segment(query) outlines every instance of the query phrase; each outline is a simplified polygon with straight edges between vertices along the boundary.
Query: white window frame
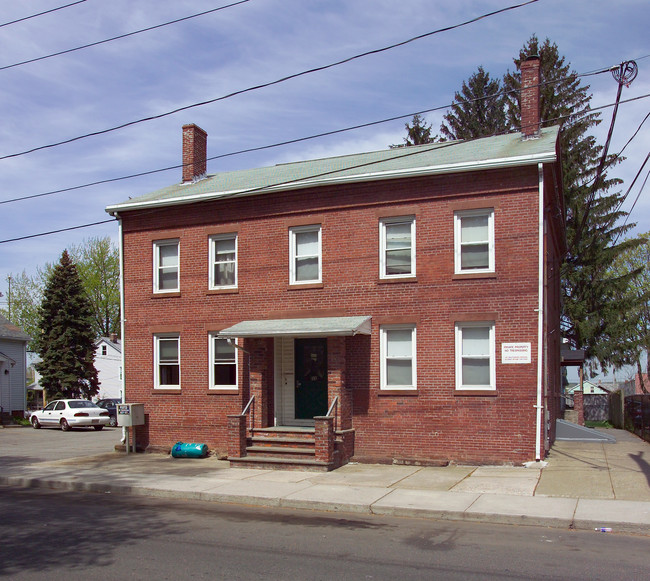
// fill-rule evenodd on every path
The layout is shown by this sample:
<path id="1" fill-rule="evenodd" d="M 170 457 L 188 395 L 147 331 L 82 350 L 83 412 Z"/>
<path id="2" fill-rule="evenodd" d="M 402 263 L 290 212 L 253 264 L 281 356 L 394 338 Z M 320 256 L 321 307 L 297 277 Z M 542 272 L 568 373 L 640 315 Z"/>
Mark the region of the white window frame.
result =
<path id="1" fill-rule="evenodd" d="M 322 282 L 322 228 L 320 224 L 292 227 L 289 228 L 289 252 L 290 258 L 289 269 L 290 285 L 318 284 Z M 318 261 L 318 276 L 316 279 L 302 280 L 296 280 L 296 263 L 299 258 L 317 257 Z M 297 256 L 297 235 L 306 232 L 318 232 L 318 254 Z"/>
<path id="2" fill-rule="evenodd" d="M 455 274 L 487 273 L 491 273 L 495 272 L 495 250 L 494 227 L 494 208 L 485 208 L 462 211 L 458 211 L 454 213 L 454 244 L 455 266 Z M 466 217 L 476 217 L 479 216 L 488 216 L 488 240 L 480 243 L 483 244 L 488 243 L 488 264 L 487 268 L 462 268 L 461 255 L 462 246 L 466 246 L 461 243 L 462 219 Z"/>
<path id="3" fill-rule="evenodd" d="M 154 360 L 154 388 L 159 389 L 180 389 L 181 385 L 181 355 L 180 334 L 176 333 L 164 333 L 162 334 L 155 334 L 153 338 Z M 177 362 L 179 379 L 177 384 L 162 384 L 160 369 L 162 363 L 160 359 L 160 344 L 161 340 L 171 340 L 176 339 L 178 350 L 178 358 Z"/>
<path id="4" fill-rule="evenodd" d="M 494 321 L 464 321 L 455 323 L 455 364 L 456 390 L 475 390 L 492 391 L 496 390 L 496 371 L 495 336 L 495 326 Z M 462 333 L 465 328 L 488 328 L 489 332 L 488 341 L 489 341 L 488 352 L 478 356 L 464 356 L 462 349 Z M 485 359 L 489 360 L 490 385 L 481 385 L 463 384 L 462 378 L 463 362 L 464 358 Z"/>
<path id="5" fill-rule="evenodd" d="M 379 228 L 380 242 L 380 255 L 379 259 L 380 265 L 380 279 L 395 279 L 413 277 L 416 275 L 416 223 L 414 215 L 397 217 L 384 218 L 380 220 Z M 411 234 L 410 254 L 411 268 L 411 272 L 402 274 L 389 274 L 386 272 L 387 264 L 387 238 L 386 234 L 387 230 L 387 226 L 396 224 L 410 224 Z"/>
<path id="6" fill-rule="evenodd" d="M 215 339 L 226 341 L 228 340 L 219 338 L 217 333 L 209 333 L 209 344 L 208 348 L 209 356 L 209 389 L 222 390 L 239 390 L 239 355 L 237 347 L 238 343 L 236 339 L 233 341 L 234 353 L 235 375 L 235 385 L 228 385 L 216 384 L 214 371 L 215 361 Z"/>
<path id="7" fill-rule="evenodd" d="M 393 325 L 380 325 L 380 390 L 417 390 L 417 353 L 416 330 L 416 325 L 412 324 L 397 324 Z M 412 350 L 410 356 L 396 357 L 388 358 L 388 333 L 394 330 L 411 330 L 411 342 Z M 411 370 L 412 384 L 408 385 L 388 385 L 387 381 L 387 369 L 389 360 L 407 360 L 411 361 Z"/>
<path id="8" fill-rule="evenodd" d="M 153 244 L 153 293 L 163 293 L 178 292 L 180 288 L 180 244 L 178 239 L 174 239 L 172 240 L 165 240 L 155 241 Z M 163 268 L 160 263 L 160 252 L 162 247 L 175 246 L 177 250 L 177 261 L 175 266 L 176 270 L 176 285 L 174 288 L 164 289 L 160 289 L 160 271 Z"/>
<path id="9" fill-rule="evenodd" d="M 226 234 L 222 234 L 214 235 L 209 238 L 209 266 L 210 270 L 209 275 L 209 289 L 232 289 L 238 287 L 238 233 L 228 233 Z M 217 257 L 215 249 L 216 244 L 214 243 L 224 240 L 234 240 L 234 252 L 235 256 L 234 261 L 234 284 L 230 285 L 220 285 L 216 283 L 215 276 L 215 267 L 217 263 Z"/>

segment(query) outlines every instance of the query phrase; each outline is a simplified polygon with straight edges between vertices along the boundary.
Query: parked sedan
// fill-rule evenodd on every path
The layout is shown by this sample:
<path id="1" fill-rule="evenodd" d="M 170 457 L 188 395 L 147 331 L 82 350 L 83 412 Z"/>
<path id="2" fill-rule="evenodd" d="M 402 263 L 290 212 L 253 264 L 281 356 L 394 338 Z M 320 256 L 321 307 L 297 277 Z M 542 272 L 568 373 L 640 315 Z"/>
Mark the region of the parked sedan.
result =
<path id="1" fill-rule="evenodd" d="M 30 421 L 35 429 L 42 427 L 60 427 L 63 431 L 67 431 L 74 427 L 88 427 L 92 426 L 95 430 L 102 430 L 104 426 L 108 425 L 110 420 L 110 415 L 108 411 L 101 408 L 89 401 L 77 399 L 66 399 L 64 400 L 56 400 L 49 403 L 44 409 L 36 411 L 31 414 Z"/>
<path id="2" fill-rule="evenodd" d="M 97 406 L 104 409 L 108 411 L 110 415 L 109 426 L 113 427 L 117 426 L 117 420 L 116 405 L 123 402 L 118 398 L 104 398 L 106 399 L 101 399 L 96 402 Z"/>

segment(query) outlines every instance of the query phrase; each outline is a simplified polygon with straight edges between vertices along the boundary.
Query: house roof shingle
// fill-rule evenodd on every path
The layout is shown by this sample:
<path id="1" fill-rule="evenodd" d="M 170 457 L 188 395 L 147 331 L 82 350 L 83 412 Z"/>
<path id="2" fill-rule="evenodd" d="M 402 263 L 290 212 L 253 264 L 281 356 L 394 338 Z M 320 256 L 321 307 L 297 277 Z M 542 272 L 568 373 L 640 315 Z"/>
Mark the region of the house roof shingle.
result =
<path id="1" fill-rule="evenodd" d="M 15 325 L 0 313 L 0 339 L 5 339 L 23 341 L 27 342 L 31 340 L 31 337 L 24 332 L 21 328 Z"/>

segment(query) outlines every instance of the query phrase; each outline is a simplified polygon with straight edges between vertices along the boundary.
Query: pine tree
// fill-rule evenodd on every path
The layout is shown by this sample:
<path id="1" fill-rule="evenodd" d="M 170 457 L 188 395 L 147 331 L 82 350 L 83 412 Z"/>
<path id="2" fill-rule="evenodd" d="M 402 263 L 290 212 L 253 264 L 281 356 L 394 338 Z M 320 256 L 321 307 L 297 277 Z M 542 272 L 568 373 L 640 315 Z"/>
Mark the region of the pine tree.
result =
<path id="1" fill-rule="evenodd" d="M 600 114 L 591 112 L 589 86 L 583 86 L 578 76 L 559 54 L 557 45 L 546 39 L 542 45 L 534 34 L 513 61 L 517 67 L 530 55 L 540 56 L 540 97 L 542 126 L 561 125 L 560 141 L 562 156 L 563 185 L 566 209 L 568 253 L 562 266 L 563 312 L 562 318 L 563 334 L 574 348 L 585 349 L 587 358 L 602 364 L 608 363 L 617 347 L 611 340 L 613 328 L 617 323 L 616 301 L 625 291 L 632 275 L 624 277 L 612 276 L 610 268 L 618 255 L 639 243 L 634 240 L 623 240 L 623 235 L 635 225 L 616 225 L 625 214 L 620 209 L 621 195 L 611 190 L 621 182 L 615 178 L 608 178 L 605 171 L 594 188 L 593 184 L 603 149 L 588 132 L 601 122 Z M 508 123 L 516 130 L 520 124 L 520 72 L 508 72 L 502 81 L 507 94 Z M 611 155 L 604 168 L 611 169 L 616 162 Z"/>
<path id="2" fill-rule="evenodd" d="M 405 127 L 407 131 L 407 136 L 404 140 L 404 144 L 392 145 L 388 146 L 391 148 L 398 148 L 431 143 L 435 142 L 436 138 L 431 136 L 431 125 L 426 123 L 426 122 L 419 114 L 415 114 L 410 125 L 406 122 Z"/>
<path id="3" fill-rule="evenodd" d="M 470 139 L 505 133 L 508 127 L 506 120 L 505 100 L 499 80 L 491 79 L 489 74 L 480 65 L 478 71 L 471 76 L 467 82 L 463 82 L 460 94 L 456 92 L 451 109 L 445 116 L 440 129 L 443 139 L 457 140 Z"/>
<path id="4" fill-rule="evenodd" d="M 94 365 L 94 336 L 92 328 L 92 310 L 84 291 L 83 286 L 75 265 L 71 260 L 68 253 L 64 250 L 59 263 L 54 268 L 48 278 L 39 312 L 39 325 L 41 333 L 36 342 L 41 361 L 36 368 L 42 376 L 40 382 L 46 391 L 48 399 L 53 397 L 76 398 L 82 397 L 89 398 L 97 394 L 99 387 L 97 372 Z"/>

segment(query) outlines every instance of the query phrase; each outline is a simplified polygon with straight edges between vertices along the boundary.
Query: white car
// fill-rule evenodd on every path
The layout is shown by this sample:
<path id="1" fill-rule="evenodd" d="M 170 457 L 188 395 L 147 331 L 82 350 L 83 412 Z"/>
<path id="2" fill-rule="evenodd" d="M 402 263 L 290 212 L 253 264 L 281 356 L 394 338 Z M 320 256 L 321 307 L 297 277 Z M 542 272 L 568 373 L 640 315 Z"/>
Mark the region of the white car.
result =
<path id="1" fill-rule="evenodd" d="M 108 425 L 110 420 L 110 415 L 108 411 L 101 408 L 89 401 L 78 399 L 53 400 L 43 409 L 32 413 L 30 419 L 32 426 L 36 429 L 43 427 L 60 427 L 63 431 L 67 431 L 74 427 L 92 427 L 96 430 L 102 430 L 104 426 Z"/>

